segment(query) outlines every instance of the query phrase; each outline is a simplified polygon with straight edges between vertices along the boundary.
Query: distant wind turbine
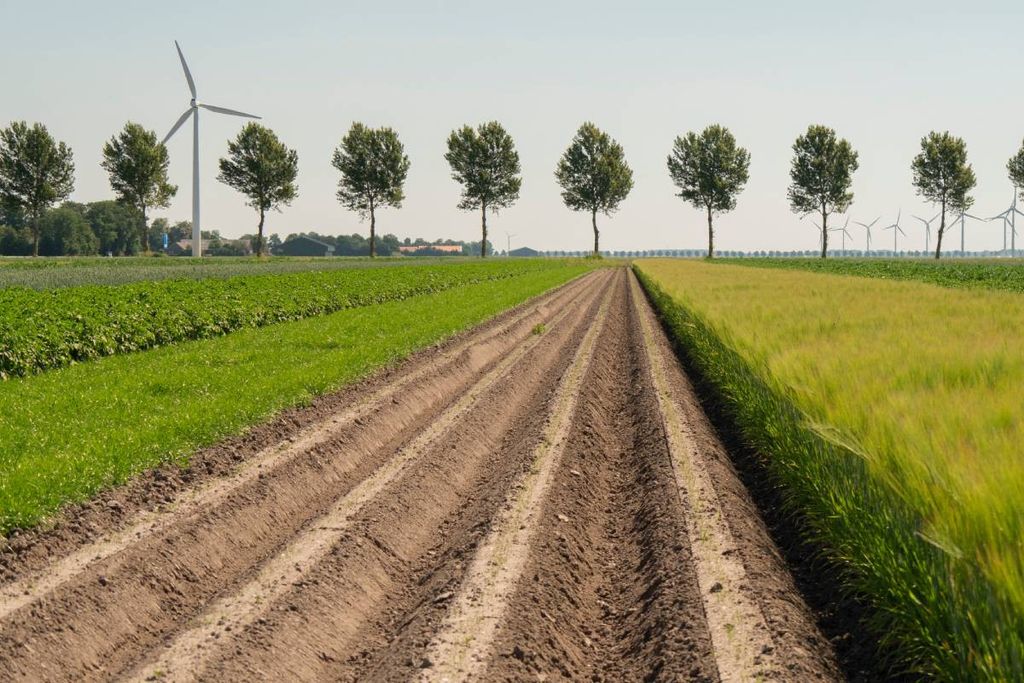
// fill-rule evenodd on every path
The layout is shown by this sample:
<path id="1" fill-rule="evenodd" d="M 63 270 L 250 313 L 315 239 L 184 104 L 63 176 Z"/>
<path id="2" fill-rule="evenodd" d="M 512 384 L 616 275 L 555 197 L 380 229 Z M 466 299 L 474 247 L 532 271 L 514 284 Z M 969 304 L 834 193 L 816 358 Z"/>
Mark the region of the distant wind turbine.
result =
<path id="1" fill-rule="evenodd" d="M 898 254 L 898 234 L 902 234 L 906 237 L 906 234 L 900 226 L 901 212 L 900 209 L 896 222 L 882 229 L 885 230 L 893 229 L 894 245 L 893 253 L 894 257 Z"/>
<path id="2" fill-rule="evenodd" d="M 1007 249 L 1007 231 L 1010 235 L 1010 250 L 1011 256 L 1016 257 L 1016 240 L 1017 232 L 1015 224 L 1016 216 L 1020 215 L 1024 216 L 1024 212 L 1017 208 L 1017 204 L 1018 188 L 1014 187 L 1013 199 L 1010 207 L 1001 213 L 989 219 L 990 220 L 1002 219 L 1004 223 L 1004 237 L 1003 252 L 1005 253 Z"/>
<path id="3" fill-rule="evenodd" d="M 512 237 L 516 236 L 516 234 L 512 234 L 506 231 L 507 243 L 507 256 L 510 256 L 511 249 L 510 245 L 510 241 Z"/>
<path id="4" fill-rule="evenodd" d="M 965 222 L 967 217 L 981 222 L 986 222 L 988 219 L 978 217 L 964 211 L 959 214 L 958 218 L 954 219 L 953 224 L 955 224 L 958 220 L 960 224 L 961 239 L 960 250 L 962 256 L 965 252 Z"/>
<path id="5" fill-rule="evenodd" d="M 847 228 L 850 222 L 849 216 L 847 216 L 846 221 L 842 227 L 832 228 L 828 231 L 841 233 L 842 247 L 842 255 L 846 257 L 846 237 L 852 237 L 848 231 Z"/>
<path id="6" fill-rule="evenodd" d="M 192 222 L 193 233 L 192 254 L 197 257 L 202 256 L 200 213 L 199 147 L 199 109 L 201 108 L 218 113 L 256 119 L 261 117 L 242 112 L 198 102 L 195 83 L 179 45 L 175 40 L 175 44 L 191 95 L 191 101 L 189 107 L 179 118 L 163 140 L 164 145 L 180 129 L 190 116 L 193 118 L 193 185 L 192 208 L 193 213 Z"/>
<path id="7" fill-rule="evenodd" d="M 856 223 L 866 228 L 866 255 L 870 256 L 871 246 L 871 228 L 881 219 L 879 217 L 869 223 L 857 222 Z"/>
<path id="8" fill-rule="evenodd" d="M 921 221 L 925 229 L 925 253 L 929 252 L 930 248 L 929 246 L 931 230 L 930 229 L 931 223 L 935 221 L 939 216 L 939 214 L 937 214 L 930 219 L 926 220 L 925 219 L 915 215 L 913 216 L 916 220 Z"/>
<path id="9" fill-rule="evenodd" d="M 816 222 L 812 220 L 812 225 L 816 228 L 818 235 L 818 243 L 817 248 L 819 252 L 822 247 L 823 237 L 823 233 L 820 225 Z"/>

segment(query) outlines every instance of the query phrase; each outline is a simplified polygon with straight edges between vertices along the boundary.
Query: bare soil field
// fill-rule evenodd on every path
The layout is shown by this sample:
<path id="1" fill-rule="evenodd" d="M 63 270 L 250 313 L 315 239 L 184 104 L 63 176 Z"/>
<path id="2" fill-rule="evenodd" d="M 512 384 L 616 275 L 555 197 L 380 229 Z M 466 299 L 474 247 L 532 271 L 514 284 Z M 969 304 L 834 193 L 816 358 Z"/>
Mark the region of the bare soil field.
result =
<path id="1" fill-rule="evenodd" d="M 401 366 L 194 456 L 190 469 L 162 468 L 69 513 L 54 527 L 16 537 L 0 555 L 0 680 L 333 680 L 430 681 L 485 680 L 836 680 L 842 678 L 827 639 L 820 633 L 630 271 L 610 268 L 590 273 L 437 348 L 419 353 Z"/>

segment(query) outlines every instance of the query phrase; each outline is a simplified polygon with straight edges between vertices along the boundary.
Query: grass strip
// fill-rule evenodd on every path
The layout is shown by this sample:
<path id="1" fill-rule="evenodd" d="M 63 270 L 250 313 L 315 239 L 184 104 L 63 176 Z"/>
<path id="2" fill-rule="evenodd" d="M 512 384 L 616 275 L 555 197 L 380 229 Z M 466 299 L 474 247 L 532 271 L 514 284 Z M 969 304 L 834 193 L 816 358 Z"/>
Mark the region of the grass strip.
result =
<path id="1" fill-rule="evenodd" d="M 562 262 L 537 260 L 501 260 L 416 267 L 357 269 L 211 279 L 140 282 L 119 286 L 86 286 L 40 291 L 18 288 L 0 289 L 0 379 L 28 374 L 106 356 L 133 352 L 186 340 L 214 337 L 245 328 L 257 327 L 444 290 L 487 280 L 511 278 L 539 269 L 561 267 Z"/>
<path id="2" fill-rule="evenodd" d="M 1018 342 L 1024 318 L 1024 300 L 1004 292 L 954 292 L 916 283 L 866 282 L 809 273 L 785 273 L 692 262 L 642 261 L 635 268 L 684 358 L 707 382 L 744 441 L 759 453 L 786 497 L 787 504 L 841 570 L 840 583 L 875 607 L 871 625 L 906 670 L 946 681 L 1024 680 L 1024 464 L 1020 459 L 1024 413 L 1018 389 L 1024 377 L 1024 354 Z"/>
<path id="3" fill-rule="evenodd" d="M 134 474 L 171 460 L 186 464 L 192 452 L 264 420 L 279 411 L 352 382 L 423 347 L 435 343 L 585 272 L 593 266 L 581 263 L 532 271 L 511 279 L 482 282 L 440 292 L 237 333 L 213 339 L 193 341 L 131 355 L 117 356 L 0 384 L 0 532 L 35 524 L 65 503 L 85 500 L 99 490 L 125 481 Z"/>
<path id="4" fill-rule="evenodd" d="M 942 260 L 876 259 L 832 258 L 827 259 L 811 258 L 748 258 L 744 259 L 715 259 L 713 262 L 754 267 L 799 270 L 823 273 L 895 280 L 915 280 L 945 287 L 1016 291 L 1024 293 L 1024 260 Z"/>

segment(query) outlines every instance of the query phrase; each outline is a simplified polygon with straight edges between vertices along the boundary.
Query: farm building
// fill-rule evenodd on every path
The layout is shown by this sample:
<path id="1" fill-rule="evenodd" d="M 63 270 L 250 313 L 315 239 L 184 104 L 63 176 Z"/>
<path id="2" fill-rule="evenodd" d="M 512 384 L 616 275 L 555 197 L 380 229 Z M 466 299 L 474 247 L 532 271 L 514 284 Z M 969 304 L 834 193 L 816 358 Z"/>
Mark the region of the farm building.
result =
<path id="1" fill-rule="evenodd" d="M 192 250 L 192 239 L 185 238 L 169 245 L 167 249 L 167 253 L 172 256 L 187 255 L 191 254 Z M 201 239 L 201 247 L 204 254 L 209 251 L 211 239 Z"/>
<path id="2" fill-rule="evenodd" d="M 536 257 L 540 255 L 538 251 L 528 247 L 522 247 L 509 251 L 508 255 L 512 257 Z"/>
<path id="3" fill-rule="evenodd" d="M 322 257 L 333 256 L 335 251 L 334 247 L 318 240 L 304 236 L 299 236 L 292 239 L 286 240 L 280 248 L 280 252 L 285 255 L 292 256 L 307 256 Z"/>

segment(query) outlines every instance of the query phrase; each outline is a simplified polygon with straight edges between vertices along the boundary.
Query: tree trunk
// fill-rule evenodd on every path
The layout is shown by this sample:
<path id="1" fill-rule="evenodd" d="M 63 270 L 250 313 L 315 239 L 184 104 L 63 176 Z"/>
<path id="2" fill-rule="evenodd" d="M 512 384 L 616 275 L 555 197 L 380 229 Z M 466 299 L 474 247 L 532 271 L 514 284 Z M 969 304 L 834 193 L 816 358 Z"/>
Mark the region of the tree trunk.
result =
<path id="1" fill-rule="evenodd" d="M 941 203 L 941 216 L 939 229 L 937 234 L 935 259 L 939 261 L 941 254 L 941 250 L 942 240 L 946 225 L 946 203 L 944 198 Z"/>
<path id="2" fill-rule="evenodd" d="M 374 206 L 372 198 L 369 205 L 371 222 L 370 227 L 370 258 L 375 258 L 376 254 L 375 245 L 375 219 Z"/>
<path id="3" fill-rule="evenodd" d="M 148 238 L 146 208 L 145 204 L 141 204 L 141 211 L 142 222 L 141 229 L 141 237 L 144 253 L 149 254 L 151 250 Z"/>
<path id="4" fill-rule="evenodd" d="M 712 209 L 709 204 L 707 208 L 708 234 L 709 238 L 708 255 L 708 259 L 712 259 L 714 254 L 714 241 L 713 224 Z"/>
<path id="5" fill-rule="evenodd" d="M 821 259 L 827 259 L 828 237 L 828 233 L 827 222 L 828 214 L 823 205 L 822 210 L 822 224 L 821 228 L 822 232 L 822 246 Z"/>
<path id="6" fill-rule="evenodd" d="M 599 256 L 599 233 L 596 221 L 596 210 L 592 210 L 592 222 L 594 234 L 594 256 Z"/>
<path id="7" fill-rule="evenodd" d="M 486 204 L 482 203 L 482 231 L 481 254 L 482 259 L 486 257 L 487 233 L 486 211 L 487 209 Z"/>
<path id="8" fill-rule="evenodd" d="M 40 231 L 40 218 L 38 212 L 34 212 L 32 220 L 32 228 L 34 244 L 33 247 L 33 257 L 38 257 L 39 253 Z"/>
<path id="9" fill-rule="evenodd" d="M 258 228 L 257 247 L 257 258 L 261 258 L 264 254 L 264 233 L 265 211 L 261 206 L 259 214 L 260 215 Z"/>

